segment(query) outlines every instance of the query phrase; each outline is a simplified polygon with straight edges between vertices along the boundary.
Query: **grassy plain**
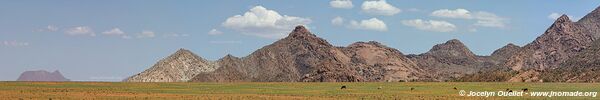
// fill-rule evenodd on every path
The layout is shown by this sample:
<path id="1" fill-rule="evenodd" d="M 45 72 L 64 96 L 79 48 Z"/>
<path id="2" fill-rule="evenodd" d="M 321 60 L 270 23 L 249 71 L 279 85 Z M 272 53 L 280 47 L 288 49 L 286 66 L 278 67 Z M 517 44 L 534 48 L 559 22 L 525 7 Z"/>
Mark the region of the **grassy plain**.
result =
<path id="1" fill-rule="evenodd" d="M 600 91 L 600 84 L 594 83 L 497 83 L 475 82 L 403 82 L 399 83 L 379 82 L 355 83 L 313 83 L 261 82 L 223 83 L 135 83 L 113 82 L 0 82 L 0 98 L 13 100 L 44 99 L 60 100 L 67 99 L 87 100 L 92 99 L 150 99 L 154 100 L 159 99 L 211 99 L 215 100 L 223 99 L 227 100 L 254 99 L 307 99 L 311 100 L 320 99 L 389 99 L 393 100 L 416 99 L 600 99 L 600 97 L 532 97 L 528 96 L 518 97 L 467 97 L 458 95 L 460 90 L 471 91 L 503 91 L 508 88 L 517 91 L 523 88 L 528 88 L 530 92 L 535 91 L 592 91 L 596 92 Z M 347 89 L 339 89 L 343 85 L 347 86 Z"/>

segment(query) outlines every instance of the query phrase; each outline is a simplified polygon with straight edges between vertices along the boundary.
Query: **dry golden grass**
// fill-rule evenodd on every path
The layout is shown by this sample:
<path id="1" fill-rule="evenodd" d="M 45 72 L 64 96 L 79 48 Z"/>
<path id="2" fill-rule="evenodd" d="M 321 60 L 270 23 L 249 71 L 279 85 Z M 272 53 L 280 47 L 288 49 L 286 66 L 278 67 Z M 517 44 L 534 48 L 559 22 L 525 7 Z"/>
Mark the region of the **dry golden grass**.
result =
<path id="1" fill-rule="evenodd" d="M 457 83 L 437 82 L 417 82 L 395 83 L 378 82 L 368 83 L 288 83 L 280 82 L 266 83 L 252 82 L 230 83 L 134 83 L 112 82 L 0 82 L 0 98 L 14 100 L 22 99 L 26 100 L 31 99 L 51 99 L 55 100 L 72 99 L 80 100 L 99 99 L 150 99 L 154 100 L 159 99 L 218 99 L 231 99 L 235 100 L 244 99 L 290 99 L 303 100 L 336 99 L 599 99 L 588 97 L 524 97 L 463 97 L 458 94 L 458 90 L 491 91 L 499 91 L 509 88 L 516 90 L 523 88 L 528 88 L 532 91 L 596 91 L 600 90 L 600 84 L 588 83 L 475 83 L 461 82 Z M 343 90 L 339 89 L 342 84 L 349 87 Z M 454 91 L 453 87 L 460 88 Z M 410 88 L 415 88 L 415 90 L 410 90 Z"/>

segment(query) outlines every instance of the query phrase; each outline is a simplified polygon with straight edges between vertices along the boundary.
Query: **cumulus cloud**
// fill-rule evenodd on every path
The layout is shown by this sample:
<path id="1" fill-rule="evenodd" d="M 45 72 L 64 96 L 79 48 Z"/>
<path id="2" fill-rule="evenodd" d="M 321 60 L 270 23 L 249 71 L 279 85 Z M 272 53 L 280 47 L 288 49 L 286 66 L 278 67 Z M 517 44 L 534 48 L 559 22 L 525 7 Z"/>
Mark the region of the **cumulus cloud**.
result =
<path id="1" fill-rule="evenodd" d="M 335 17 L 334 19 L 332 19 L 331 23 L 334 25 L 339 25 L 337 26 L 342 25 L 344 24 L 344 18 L 343 18 L 339 16 Z"/>
<path id="2" fill-rule="evenodd" d="M 471 15 L 470 11 L 467 11 L 469 10 L 458 8 L 460 9 L 451 10 L 447 9 L 443 9 L 437 10 L 431 13 L 431 14 L 429 15 L 438 17 L 455 18 L 472 19 L 473 17 Z"/>
<path id="3" fill-rule="evenodd" d="M 18 47 L 25 46 L 29 46 L 29 43 L 28 42 L 24 42 L 13 40 L 11 41 L 2 41 L 0 45 L 0 46 L 11 47 Z"/>
<path id="4" fill-rule="evenodd" d="M 450 32 L 456 30 L 456 26 L 453 24 L 445 21 L 429 20 L 416 19 L 412 20 L 406 20 L 402 21 L 402 24 L 408 26 L 410 26 L 416 28 L 420 30 L 432 31 L 437 32 Z"/>
<path id="5" fill-rule="evenodd" d="M 363 12 L 368 13 L 366 14 L 376 15 L 380 15 L 391 16 L 401 12 L 401 9 L 397 8 L 392 5 L 388 4 L 385 0 L 380 0 L 378 1 L 364 1 L 361 7 Z"/>
<path id="6" fill-rule="evenodd" d="M 219 35 L 224 33 L 216 29 L 213 29 L 209 31 L 208 34 L 211 35 Z"/>
<path id="7" fill-rule="evenodd" d="M 137 38 L 151 38 L 155 37 L 155 32 L 151 31 L 145 31 L 147 30 L 143 31 L 137 35 Z"/>
<path id="8" fill-rule="evenodd" d="M 472 13 L 468 10 L 460 8 L 453 10 L 447 9 L 443 9 L 437 10 L 431 13 L 430 15 L 432 16 L 446 18 L 468 19 L 471 19 L 476 20 L 475 26 L 490 27 L 500 28 L 504 28 L 505 27 L 508 20 L 493 13 L 482 11 Z"/>
<path id="9" fill-rule="evenodd" d="M 109 35 L 124 35 L 125 33 L 118 28 L 113 28 L 113 29 L 102 32 L 102 34 Z"/>
<path id="10" fill-rule="evenodd" d="M 96 36 L 95 32 L 92 30 L 93 29 L 87 26 L 79 26 L 77 27 L 70 28 L 65 31 L 66 34 L 71 35 L 83 35 Z"/>
<path id="11" fill-rule="evenodd" d="M 353 8 L 353 5 L 351 0 L 331 0 L 333 1 L 329 1 L 331 2 L 329 3 L 331 7 L 336 8 L 346 9 L 350 9 Z"/>
<path id="12" fill-rule="evenodd" d="M 372 18 L 367 20 L 362 20 L 359 22 L 354 20 L 350 21 L 350 26 L 348 27 L 355 29 L 367 30 L 380 31 L 387 31 L 387 27 L 385 23 L 382 21 L 376 18 Z"/>
<path id="13" fill-rule="evenodd" d="M 298 17 L 285 15 L 281 15 L 277 12 L 273 10 L 265 9 L 267 8 L 261 6 L 257 6 L 250 9 L 250 11 L 246 12 L 242 15 L 237 15 L 227 18 L 225 22 L 222 23 L 222 26 L 238 31 L 244 34 L 256 36 L 265 38 L 269 38 L 276 39 L 285 37 L 287 33 L 289 33 L 295 26 L 300 25 L 305 25 L 311 23 L 311 20 L 307 18 Z"/>

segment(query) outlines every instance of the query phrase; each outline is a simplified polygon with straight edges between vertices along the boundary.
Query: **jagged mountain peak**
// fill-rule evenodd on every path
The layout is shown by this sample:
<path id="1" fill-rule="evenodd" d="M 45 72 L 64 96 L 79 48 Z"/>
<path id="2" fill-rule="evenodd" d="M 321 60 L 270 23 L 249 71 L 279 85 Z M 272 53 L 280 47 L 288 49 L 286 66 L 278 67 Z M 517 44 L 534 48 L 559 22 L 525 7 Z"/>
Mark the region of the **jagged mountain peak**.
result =
<path id="1" fill-rule="evenodd" d="M 451 43 L 458 44 L 462 44 L 462 42 L 460 40 L 456 39 L 450 39 L 452 40 L 448 40 L 445 44 L 450 44 Z"/>
<path id="2" fill-rule="evenodd" d="M 173 55 L 196 55 L 193 53 L 189 50 L 182 48 L 178 49 Z"/>
<path id="3" fill-rule="evenodd" d="M 223 57 L 220 59 L 221 61 L 224 60 L 228 60 L 241 59 L 230 54 L 227 54 L 227 55 Z"/>
<path id="4" fill-rule="evenodd" d="M 296 38 L 301 37 L 316 37 L 316 35 L 312 34 L 305 26 L 301 25 L 297 26 L 296 26 L 294 30 L 290 33 L 288 37 L 292 37 Z"/>
<path id="5" fill-rule="evenodd" d="M 279 47 L 290 45 L 303 45 L 324 46 L 328 46 L 334 47 L 326 41 L 326 40 L 319 37 L 318 37 L 310 32 L 305 26 L 300 25 L 296 27 L 295 28 L 290 34 L 289 32 L 289 36 L 277 41 L 270 46 L 283 45 Z M 265 46 L 268 48 L 271 47 L 269 46 Z"/>
<path id="6" fill-rule="evenodd" d="M 555 20 L 555 23 L 570 22 L 572 22 L 569 17 L 565 14 L 562 14 L 560 17 Z"/>

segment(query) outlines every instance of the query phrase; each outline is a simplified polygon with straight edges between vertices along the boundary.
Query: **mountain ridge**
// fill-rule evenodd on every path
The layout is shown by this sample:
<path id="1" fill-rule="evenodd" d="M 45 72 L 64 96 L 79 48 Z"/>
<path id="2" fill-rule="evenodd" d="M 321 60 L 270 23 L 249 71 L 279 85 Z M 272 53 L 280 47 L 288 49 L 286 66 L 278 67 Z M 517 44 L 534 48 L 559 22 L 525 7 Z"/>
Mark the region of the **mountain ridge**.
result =
<path id="1" fill-rule="evenodd" d="M 539 36 L 531 42 L 521 47 L 510 43 L 496 50 L 490 56 L 480 56 L 476 55 L 458 39 L 453 39 L 433 46 L 429 51 L 417 55 L 413 54 L 405 55 L 398 50 L 374 41 L 362 42 L 356 42 L 344 47 L 337 47 L 312 33 L 303 26 L 297 26 L 285 37 L 261 48 L 244 57 L 238 57 L 227 55 L 216 61 L 208 61 L 196 56 L 187 56 L 180 59 L 191 59 L 191 61 L 169 60 L 162 60 L 149 69 L 137 75 L 133 75 L 131 79 L 150 81 L 164 81 L 163 77 L 167 77 L 166 82 L 174 81 L 211 82 L 395 82 L 418 81 L 492 81 L 527 82 L 566 81 L 552 78 L 542 77 L 562 74 L 552 69 L 579 70 L 578 68 L 568 67 L 582 63 L 569 63 L 570 62 L 587 61 L 589 57 L 594 57 L 594 49 L 587 48 L 598 48 L 593 45 L 595 40 L 600 36 L 600 6 L 577 22 L 573 22 L 567 15 L 562 15 Z M 173 67 L 187 64 L 194 64 L 198 67 L 211 69 L 202 71 L 187 72 L 168 68 L 187 68 L 189 67 Z M 587 78 L 576 78 L 587 73 L 575 73 L 569 76 L 575 82 L 587 82 L 598 80 Z M 596 69 L 595 63 L 583 63 L 594 65 L 580 69 Z M 150 73 L 142 75 L 147 78 L 135 78 L 143 73 Z M 177 71 L 173 73 L 165 73 L 166 70 Z M 175 65 L 163 65 L 166 63 Z"/>

